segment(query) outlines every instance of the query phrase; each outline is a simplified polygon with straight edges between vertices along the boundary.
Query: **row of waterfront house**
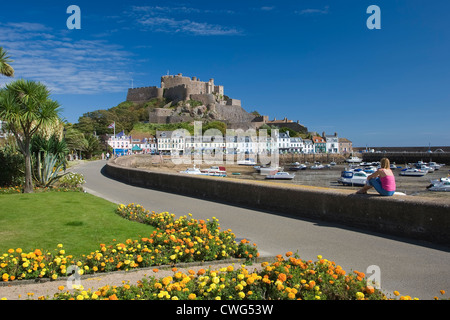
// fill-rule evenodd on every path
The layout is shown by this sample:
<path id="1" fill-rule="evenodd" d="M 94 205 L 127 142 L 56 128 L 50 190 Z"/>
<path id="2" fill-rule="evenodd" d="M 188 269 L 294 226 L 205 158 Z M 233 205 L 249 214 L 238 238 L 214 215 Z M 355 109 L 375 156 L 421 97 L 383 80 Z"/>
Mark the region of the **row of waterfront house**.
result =
<path id="1" fill-rule="evenodd" d="M 223 135 L 207 135 L 193 136 L 185 134 L 181 131 L 176 130 L 174 131 L 156 131 L 156 135 L 140 134 L 127 135 L 122 132 L 118 134 L 108 136 L 107 144 L 113 149 L 113 153 L 118 156 L 123 155 L 139 153 L 162 154 L 169 154 L 174 153 L 181 154 L 192 153 L 190 154 L 213 153 L 221 152 L 224 154 L 255 154 L 263 152 L 271 153 L 276 152 L 283 154 L 299 154 L 304 153 L 309 154 L 318 153 L 347 154 L 352 152 L 352 142 L 345 138 L 339 138 L 337 134 L 332 135 L 312 136 L 312 139 L 303 139 L 300 137 L 291 137 L 288 132 L 279 132 L 276 136 L 251 135 L 247 133 L 222 136 Z"/>

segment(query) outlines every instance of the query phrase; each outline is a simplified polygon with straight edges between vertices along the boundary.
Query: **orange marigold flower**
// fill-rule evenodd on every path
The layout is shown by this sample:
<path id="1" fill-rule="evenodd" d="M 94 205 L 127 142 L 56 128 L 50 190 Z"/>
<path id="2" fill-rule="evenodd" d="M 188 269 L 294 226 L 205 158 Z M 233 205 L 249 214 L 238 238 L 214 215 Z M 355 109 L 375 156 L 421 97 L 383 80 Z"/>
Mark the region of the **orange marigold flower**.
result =
<path id="1" fill-rule="evenodd" d="M 286 274 L 282 273 L 281 272 L 278 276 L 278 280 L 282 281 L 282 282 L 286 281 Z"/>
<path id="2" fill-rule="evenodd" d="M 203 269 L 199 269 L 201 270 L 198 270 L 197 274 L 200 275 L 202 275 L 206 273 L 207 272 Z"/>
<path id="3" fill-rule="evenodd" d="M 286 253 L 286 257 L 290 257 L 293 253 L 290 251 Z"/>

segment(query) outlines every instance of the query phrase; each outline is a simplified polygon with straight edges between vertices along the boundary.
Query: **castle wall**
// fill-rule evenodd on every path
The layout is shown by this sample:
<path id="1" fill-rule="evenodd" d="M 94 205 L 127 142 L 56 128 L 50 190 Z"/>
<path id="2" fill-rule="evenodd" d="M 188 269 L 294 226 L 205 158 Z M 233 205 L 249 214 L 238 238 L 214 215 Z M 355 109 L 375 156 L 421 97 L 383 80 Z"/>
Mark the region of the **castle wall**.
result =
<path id="1" fill-rule="evenodd" d="M 255 116 L 247 112 L 239 105 L 226 105 L 218 104 L 218 103 L 215 105 L 216 111 L 220 119 L 227 119 L 229 123 L 238 123 L 251 122 L 255 117 Z"/>
<path id="2" fill-rule="evenodd" d="M 165 98 L 172 101 L 176 103 L 180 101 L 187 100 L 189 96 L 188 91 L 188 90 L 185 84 L 180 85 L 168 88 L 164 88 L 164 98 Z"/>
<path id="3" fill-rule="evenodd" d="M 233 99 L 229 99 L 228 101 L 227 99 L 226 105 L 228 106 L 232 105 L 241 106 L 241 100 Z"/>
<path id="4" fill-rule="evenodd" d="M 129 101 L 146 101 L 150 100 L 154 98 L 162 98 L 163 96 L 163 89 L 152 86 L 153 87 L 148 87 L 132 88 L 128 89 L 127 97 L 126 100 Z"/>
<path id="5" fill-rule="evenodd" d="M 200 101 L 203 105 L 207 106 L 216 104 L 215 103 L 215 99 L 214 95 L 210 94 L 191 94 L 190 97 L 191 101 L 192 100 Z"/>

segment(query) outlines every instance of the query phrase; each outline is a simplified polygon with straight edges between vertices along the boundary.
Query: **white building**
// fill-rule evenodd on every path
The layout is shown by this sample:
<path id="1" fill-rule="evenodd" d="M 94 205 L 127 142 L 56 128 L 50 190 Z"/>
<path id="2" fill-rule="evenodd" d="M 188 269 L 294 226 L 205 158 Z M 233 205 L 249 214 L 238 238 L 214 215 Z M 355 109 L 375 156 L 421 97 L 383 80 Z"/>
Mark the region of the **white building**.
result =
<path id="1" fill-rule="evenodd" d="M 290 140 L 290 145 L 289 152 L 292 153 L 297 153 L 295 154 L 301 153 L 303 152 L 304 146 L 303 139 L 299 137 L 291 137 Z"/>
<path id="2" fill-rule="evenodd" d="M 313 141 L 309 139 L 304 139 L 306 140 L 303 140 L 304 147 L 303 149 L 303 153 L 305 153 L 309 154 L 314 153 L 314 146 Z"/>
<path id="3" fill-rule="evenodd" d="M 133 153 L 144 153 L 148 154 L 149 153 L 153 154 L 157 152 L 158 148 L 156 138 L 151 136 L 147 137 L 134 137 L 134 135 L 131 139 L 131 149 Z"/>
<path id="4" fill-rule="evenodd" d="M 107 142 L 109 146 L 113 149 L 113 154 L 119 156 L 129 154 L 131 154 L 132 145 L 131 144 L 131 137 L 126 135 L 125 135 L 123 131 L 118 134 L 114 136 L 114 135 L 109 136 L 109 138 Z"/>
<path id="5" fill-rule="evenodd" d="M 335 135 L 325 135 L 323 136 L 326 142 L 326 152 L 329 153 L 339 153 L 339 139 L 337 135 L 337 133 L 333 134 Z"/>
<path id="6" fill-rule="evenodd" d="M 289 151 L 291 143 L 291 136 L 290 138 L 289 133 L 288 131 L 286 132 L 279 132 L 278 139 L 278 149 L 280 154 L 282 153 L 286 153 Z"/>
<path id="7" fill-rule="evenodd" d="M 183 153 L 185 149 L 185 137 L 181 132 L 177 131 L 156 131 L 156 139 L 158 151 L 164 154 L 167 153 L 174 152 Z"/>

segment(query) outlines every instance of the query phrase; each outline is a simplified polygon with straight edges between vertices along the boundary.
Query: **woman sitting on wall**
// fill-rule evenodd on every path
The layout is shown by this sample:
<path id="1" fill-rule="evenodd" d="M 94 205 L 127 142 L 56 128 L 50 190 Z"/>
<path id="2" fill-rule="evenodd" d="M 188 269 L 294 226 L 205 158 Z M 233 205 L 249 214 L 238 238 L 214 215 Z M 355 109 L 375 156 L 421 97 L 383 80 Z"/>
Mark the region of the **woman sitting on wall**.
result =
<path id="1" fill-rule="evenodd" d="M 385 196 L 391 196 L 395 193 L 396 187 L 395 178 L 393 173 L 390 168 L 390 162 L 388 158 L 383 158 L 380 162 L 381 166 L 377 171 L 372 174 L 368 176 L 366 185 L 357 192 L 357 194 L 366 194 L 369 189 L 374 188 L 380 195 Z"/>

